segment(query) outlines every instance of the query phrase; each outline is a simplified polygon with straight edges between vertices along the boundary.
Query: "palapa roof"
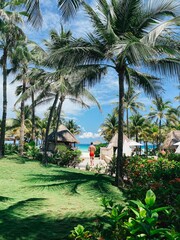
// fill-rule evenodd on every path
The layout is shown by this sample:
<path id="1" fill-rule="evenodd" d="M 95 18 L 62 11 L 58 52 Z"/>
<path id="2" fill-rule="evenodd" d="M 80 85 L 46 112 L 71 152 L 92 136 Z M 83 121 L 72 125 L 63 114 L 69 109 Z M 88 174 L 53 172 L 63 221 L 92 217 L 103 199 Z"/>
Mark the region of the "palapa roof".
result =
<path id="1" fill-rule="evenodd" d="M 57 142 L 70 143 L 78 143 L 78 141 L 75 137 L 65 126 L 61 124 L 58 129 L 57 134 Z M 51 142 L 54 142 L 55 138 L 55 132 L 53 132 L 48 136 L 48 140 Z"/>
<path id="2" fill-rule="evenodd" d="M 116 133 L 112 138 L 109 143 L 109 145 L 113 146 L 114 147 L 118 147 L 118 133 Z M 124 133 L 123 135 L 123 143 L 125 141 L 130 142 L 130 138 L 129 140 L 128 138 Z"/>
<path id="3" fill-rule="evenodd" d="M 174 144 L 180 141 L 180 130 L 174 130 L 167 134 L 167 136 L 162 146 L 162 147 L 166 149 L 169 148 L 176 148 L 176 146 L 174 146 Z"/>
<path id="4" fill-rule="evenodd" d="M 99 141 L 94 141 L 93 143 L 94 145 L 98 145 L 102 143 Z"/>

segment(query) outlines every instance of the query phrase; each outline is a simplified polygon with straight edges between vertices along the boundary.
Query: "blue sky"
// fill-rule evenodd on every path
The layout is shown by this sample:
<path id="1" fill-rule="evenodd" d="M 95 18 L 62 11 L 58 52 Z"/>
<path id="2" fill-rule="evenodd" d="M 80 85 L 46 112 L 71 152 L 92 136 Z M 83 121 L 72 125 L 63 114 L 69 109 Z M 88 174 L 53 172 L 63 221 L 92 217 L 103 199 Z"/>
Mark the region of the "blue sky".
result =
<path id="1" fill-rule="evenodd" d="M 100 126 L 104 121 L 108 113 L 111 113 L 114 106 L 113 102 L 117 102 L 118 86 L 117 76 L 115 72 L 111 69 L 106 76 L 102 78 L 101 82 L 94 87 L 88 90 L 94 95 L 101 105 L 103 111 L 101 113 L 96 106 L 89 103 L 91 107 L 90 109 L 83 109 L 77 105 L 73 104 L 66 100 L 63 107 L 63 111 L 67 119 L 74 119 L 76 123 L 80 126 L 82 130 L 82 134 L 77 137 L 80 143 L 89 143 L 97 140 L 104 141 L 99 135 Z M 59 12 L 56 6 L 56 0 L 41 0 L 41 8 L 43 15 L 43 24 L 42 28 L 37 31 L 28 25 L 24 23 L 23 29 L 27 34 L 30 39 L 42 45 L 42 40 L 48 38 L 48 34 L 50 29 L 54 29 L 59 30 L 61 22 Z M 82 10 L 80 10 L 77 15 L 76 18 L 67 23 L 65 23 L 66 29 L 70 28 L 73 33 L 75 37 L 83 36 L 84 37 L 86 33 L 91 31 L 92 27 Z M 172 79 L 168 79 L 164 76 L 163 82 L 163 86 L 166 91 L 162 96 L 167 100 L 172 100 L 174 107 L 179 104 L 172 99 L 179 94 L 179 90 L 177 88 L 178 83 L 172 75 Z M 13 110 L 13 106 L 16 98 L 14 92 L 16 84 L 12 85 L 8 84 L 8 113 L 7 117 L 9 118 L 14 116 Z M 151 104 L 151 99 L 149 99 L 143 94 L 141 94 L 139 101 L 144 103 L 148 111 Z M 47 105 L 43 105 L 37 109 L 36 114 L 41 117 L 42 117 L 48 106 Z M 2 114 L 2 95 L 0 92 L 0 117 Z M 2 74 L 0 74 L 0 91 L 2 91 Z M 10 75 L 9 82 L 15 77 Z M 91 1 L 92 4 L 95 5 L 95 1 Z"/>

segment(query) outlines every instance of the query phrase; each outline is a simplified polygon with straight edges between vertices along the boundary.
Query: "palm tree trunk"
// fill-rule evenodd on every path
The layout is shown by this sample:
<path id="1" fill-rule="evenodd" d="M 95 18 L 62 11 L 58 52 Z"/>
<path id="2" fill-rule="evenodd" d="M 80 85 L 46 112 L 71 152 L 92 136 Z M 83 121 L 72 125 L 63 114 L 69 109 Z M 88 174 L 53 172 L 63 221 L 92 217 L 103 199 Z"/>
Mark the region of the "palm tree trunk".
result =
<path id="1" fill-rule="evenodd" d="M 22 157 L 24 150 L 24 137 L 25 121 L 25 114 L 24 112 L 25 102 L 23 99 L 21 102 L 21 122 L 20 133 L 20 137 L 19 152 Z M 22 95 L 25 92 L 26 88 L 26 83 L 24 78 L 23 80 L 23 84 Z"/>
<path id="2" fill-rule="evenodd" d="M 119 72 L 118 71 L 119 81 L 119 104 L 118 121 L 118 149 L 117 158 L 116 175 L 116 185 L 119 187 L 123 182 L 123 128 L 124 110 L 124 73 L 124 68 L 121 68 Z"/>
<path id="3" fill-rule="evenodd" d="M 0 158 L 4 156 L 5 154 L 5 140 L 6 124 L 7 108 L 7 65 L 7 49 L 4 49 L 2 60 L 3 61 L 2 65 L 3 71 L 3 108 L 2 119 L 1 126 L 0 143 Z"/>
<path id="4" fill-rule="evenodd" d="M 57 93 L 55 97 L 54 101 L 49 114 L 47 126 L 45 135 L 45 139 L 44 154 L 43 162 L 46 166 L 48 163 L 47 155 L 48 145 L 48 139 L 49 131 L 50 127 L 53 114 L 55 108 L 58 100 L 59 98 L 59 93 Z"/>
<path id="5" fill-rule="evenodd" d="M 55 148 L 57 144 L 57 133 L 60 121 L 61 117 L 61 112 L 63 103 L 65 98 L 62 96 L 61 95 L 60 100 L 57 110 L 57 119 L 55 131 Z"/>
<path id="6" fill-rule="evenodd" d="M 129 112 L 127 107 L 126 116 L 126 120 L 127 128 L 127 132 L 128 138 L 130 138 L 129 129 Z"/>
<path id="7" fill-rule="evenodd" d="M 161 137 L 162 139 L 161 134 L 161 120 L 160 118 L 159 125 L 159 138 L 158 149 L 160 149 L 161 143 Z"/>
<path id="8" fill-rule="evenodd" d="M 34 95 L 33 91 L 31 95 L 32 105 L 32 140 L 35 141 L 35 112 L 34 99 Z"/>

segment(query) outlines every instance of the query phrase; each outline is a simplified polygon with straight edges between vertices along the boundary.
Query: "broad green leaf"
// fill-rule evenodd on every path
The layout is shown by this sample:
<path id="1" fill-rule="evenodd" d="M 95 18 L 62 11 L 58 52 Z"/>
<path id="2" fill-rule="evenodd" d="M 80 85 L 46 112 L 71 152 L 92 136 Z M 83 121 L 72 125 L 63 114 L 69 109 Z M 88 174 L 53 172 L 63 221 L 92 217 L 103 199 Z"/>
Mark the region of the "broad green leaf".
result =
<path id="1" fill-rule="evenodd" d="M 168 213 L 168 211 L 167 210 L 171 208 L 172 207 L 162 207 L 158 208 L 154 209 L 153 208 L 152 213 L 163 211 L 167 211 L 166 213 Z"/>
<path id="2" fill-rule="evenodd" d="M 153 191 L 151 189 L 147 191 L 145 201 L 146 204 L 151 207 L 152 206 L 154 205 L 156 198 L 156 197 Z"/>
<path id="3" fill-rule="evenodd" d="M 145 208 L 145 205 L 139 200 L 135 201 L 137 200 L 131 200 L 129 201 L 135 204 L 139 207 Z"/>
<path id="4" fill-rule="evenodd" d="M 139 209 L 139 214 L 141 218 L 145 218 L 146 216 L 147 211 L 143 208 L 141 206 Z"/>

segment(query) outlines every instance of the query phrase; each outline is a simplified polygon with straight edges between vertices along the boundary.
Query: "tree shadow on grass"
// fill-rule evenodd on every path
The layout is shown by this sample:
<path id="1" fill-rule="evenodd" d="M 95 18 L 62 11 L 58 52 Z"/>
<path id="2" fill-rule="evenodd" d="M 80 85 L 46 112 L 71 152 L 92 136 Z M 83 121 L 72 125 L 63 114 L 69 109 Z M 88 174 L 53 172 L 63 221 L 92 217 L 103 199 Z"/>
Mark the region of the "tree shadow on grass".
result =
<path id="1" fill-rule="evenodd" d="M 119 200 L 121 195 L 122 200 L 123 199 L 122 194 L 122 192 L 113 186 L 112 185 L 114 181 L 114 179 L 106 175 L 89 173 L 90 172 L 78 172 L 66 169 L 64 170 L 60 169 L 62 170 L 56 170 L 52 172 L 55 174 L 32 174 L 28 176 L 28 180 L 27 181 L 34 183 L 31 187 L 33 188 L 37 188 L 43 190 L 45 189 L 52 190 L 66 191 L 69 194 L 80 194 L 84 192 L 88 193 L 92 195 L 98 195 L 102 197 L 105 196 L 109 196 L 112 194 L 116 195 L 116 194 L 120 195 L 118 196 Z M 81 191 L 79 188 L 81 185 Z"/>
<path id="2" fill-rule="evenodd" d="M 31 207 L 35 208 L 39 208 L 43 204 L 44 198 L 31 198 L 26 200 L 17 202 L 9 207 L 5 210 L 0 210 L 0 239 L 11 240 L 17 240 L 26 239 L 30 240 L 34 239 L 41 240 L 57 240 L 55 239 L 62 240 L 67 240 L 71 230 L 78 224 L 82 224 L 89 228 L 92 224 L 93 220 L 95 220 L 94 213 L 90 214 L 85 213 L 80 215 L 68 215 L 60 219 L 51 217 L 46 214 L 40 215 L 35 215 L 27 217 L 23 217 L 23 207 L 31 203 Z"/>
<path id="3" fill-rule="evenodd" d="M 4 202 L 12 200 L 13 199 L 8 197 L 2 196 L 0 196 L 0 202 Z"/>

